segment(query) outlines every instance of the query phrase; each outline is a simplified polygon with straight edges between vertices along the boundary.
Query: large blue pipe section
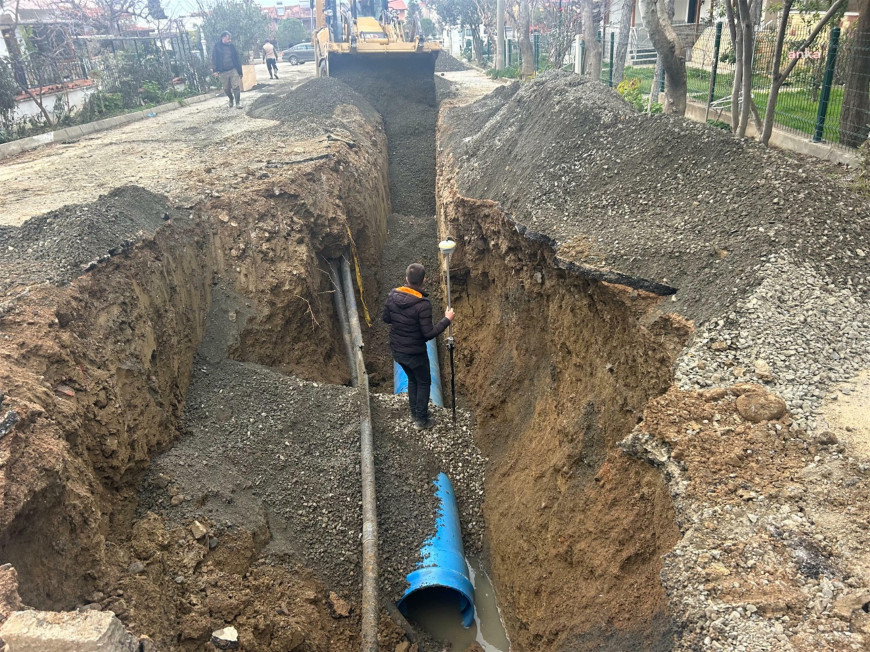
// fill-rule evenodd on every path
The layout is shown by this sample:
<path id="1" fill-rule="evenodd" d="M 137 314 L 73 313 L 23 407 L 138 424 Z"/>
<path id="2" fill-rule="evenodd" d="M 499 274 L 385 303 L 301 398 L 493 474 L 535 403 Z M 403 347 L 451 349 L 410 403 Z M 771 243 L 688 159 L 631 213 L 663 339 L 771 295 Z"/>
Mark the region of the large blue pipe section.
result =
<path id="1" fill-rule="evenodd" d="M 439 364 L 437 350 L 436 339 L 427 341 L 427 352 L 429 360 L 432 383 L 430 397 L 431 401 L 438 407 L 444 407 Z M 394 361 L 394 394 L 406 393 L 408 390 L 408 381 L 407 376 L 401 366 Z"/>
<path id="2" fill-rule="evenodd" d="M 469 627 L 474 619 L 474 588 L 469 578 L 468 568 L 464 556 L 458 510 L 452 485 L 446 474 L 440 473 L 434 482 L 436 486 L 436 496 L 439 502 L 435 534 L 423 544 L 421 551 L 421 560 L 413 571 L 407 575 L 406 579 L 409 585 L 398 604 L 400 610 L 407 616 L 407 599 L 415 592 L 434 587 L 449 589 L 456 594 L 457 604 L 464 626 Z"/>

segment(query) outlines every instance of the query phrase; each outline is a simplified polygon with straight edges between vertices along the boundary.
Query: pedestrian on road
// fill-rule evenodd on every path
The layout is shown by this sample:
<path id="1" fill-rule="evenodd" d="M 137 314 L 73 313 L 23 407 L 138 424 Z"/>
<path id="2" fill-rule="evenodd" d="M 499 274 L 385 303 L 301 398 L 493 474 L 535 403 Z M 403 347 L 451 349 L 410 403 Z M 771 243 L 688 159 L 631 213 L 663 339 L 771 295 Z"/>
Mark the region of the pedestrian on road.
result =
<path id="1" fill-rule="evenodd" d="M 406 270 L 405 286 L 393 289 L 388 296 L 382 315 L 383 321 L 391 325 L 389 337 L 390 347 L 394 359 L 407 374 L 409 406 L 414 426 L 419 431 L 431 427 L 428 411 L 431 377 L 426 342 L 436 337 L 444 331 L 455 317 L 452 309 L 445 310 L 445 317 L 433 325 L 431 304 L 423 287 L 425 280 L 425 267 L 418 263 L 412 263 Z"/>
<path id="2" fill-rule="evenodd" d="M 239 55 L 235 47 L 231 42 L 231 34 L 225 30 L 221 35 L 220 41 L 214 45 L 212 53 L 212 65 L 214 73 L 221 79 L 223 90 L 229 99 L 229 107 L 233 107 L 235 101 L 236 108 L 241 109 L 240 96 L 240 85 L 242 70 Z"/>
<path id="3" fill-rule="evenodd" d="M 278 79 L 277 58 L 274 39 L 270 41 L 266 41 L 263 47 L 264 58 L 266 63 L 271 80 L 273 77 L 273 69 L 274 71 L 274 79 Z"/>

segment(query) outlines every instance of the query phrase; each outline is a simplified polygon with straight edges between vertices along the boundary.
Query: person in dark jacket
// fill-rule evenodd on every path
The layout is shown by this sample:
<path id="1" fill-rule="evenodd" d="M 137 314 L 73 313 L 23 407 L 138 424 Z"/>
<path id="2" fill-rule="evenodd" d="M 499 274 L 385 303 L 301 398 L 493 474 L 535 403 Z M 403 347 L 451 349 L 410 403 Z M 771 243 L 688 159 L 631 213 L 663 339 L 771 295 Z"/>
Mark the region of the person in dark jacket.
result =
<path id="1" fill-rule="evenodd" d="M 237 108 L 241 109 L 240 96 L 240 85 L 242 70 L 239 55 L 235 47 L 231 42 L 231 34 L 225 30 L 221 35 L 220 41 L 215 44 L 212 51 L 212 65 L 214 72 L 221 80 L 224 92 L 229 97 L 229 107 L 233 107 L 234 101 Z"/>
<path id="2" fill-rule="evenodd" d="M 443 319 L 433 325 L 431 304 L 424 291 L 425 269 L 422 264 L 412 263 L 406 270 L 405 286 L 393 289 L 388 296 L 383 312 L 383 321 L 391 325 L 389 337 L 390 347 L 394 360 L 402 367 L 408 378 L 408 393 L 410 412 L 416 428 L 420 430 L 430 427 L 428 410 L 431 382 L 431 377 L 426 342 L 436 337 L 446 329 L 454 317 L 454 311 L 448 308 Z"/>

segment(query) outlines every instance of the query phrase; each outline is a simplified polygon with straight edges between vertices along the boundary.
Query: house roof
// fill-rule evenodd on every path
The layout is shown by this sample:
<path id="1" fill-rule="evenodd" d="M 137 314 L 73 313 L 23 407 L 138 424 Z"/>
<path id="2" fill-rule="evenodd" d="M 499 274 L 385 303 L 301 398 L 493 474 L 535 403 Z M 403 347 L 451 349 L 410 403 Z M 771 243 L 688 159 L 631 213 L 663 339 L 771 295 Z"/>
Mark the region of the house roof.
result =
<path id="1" fill-rule="evenodd" d="M 407 6 L 404 0 L 389 0 L 389 8 L 398 11 L 407 11 Z"/>

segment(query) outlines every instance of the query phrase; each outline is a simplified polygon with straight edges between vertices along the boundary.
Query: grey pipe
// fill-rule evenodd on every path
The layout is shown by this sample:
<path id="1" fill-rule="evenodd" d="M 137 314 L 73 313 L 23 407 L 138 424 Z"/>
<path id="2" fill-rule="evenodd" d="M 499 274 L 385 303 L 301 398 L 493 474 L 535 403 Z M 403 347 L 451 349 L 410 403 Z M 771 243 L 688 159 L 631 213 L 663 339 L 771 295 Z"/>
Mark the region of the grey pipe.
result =
<path id="1" fill-rule="evenodd" d="M 362 631 L 362 652 L 378 652 L 378 630 L 379 608 L 378 593 L 377 528 L 376 501 L 372 425 L 369 398 L 369 383 L 363 356 L 363 344 L 353 284 L 347 259 L 342 257 L 341 266 L 344 294 L 352 337 L 360 392 L 361 454 L 362 502 L 363 527 L 362 536 L 363 555 L 362 564 L 362 607 L 361 611 Z"/>
<path id="2" fill-rule="evenodd" d="M 335 309 L 344 341 L 346 354 L 348 359 L 348 363 L 352 386 L 358 387 L 358 380 L 355 357 L 353 353 L 351 336 L 347 313 L 347 309 L 342 288 L 341 277 L 339 269 L 339 264 L 337 260 L 333 259 L 328 261 L 330 269 L 330 279 L 334 288 L 334 297 Z"/>

